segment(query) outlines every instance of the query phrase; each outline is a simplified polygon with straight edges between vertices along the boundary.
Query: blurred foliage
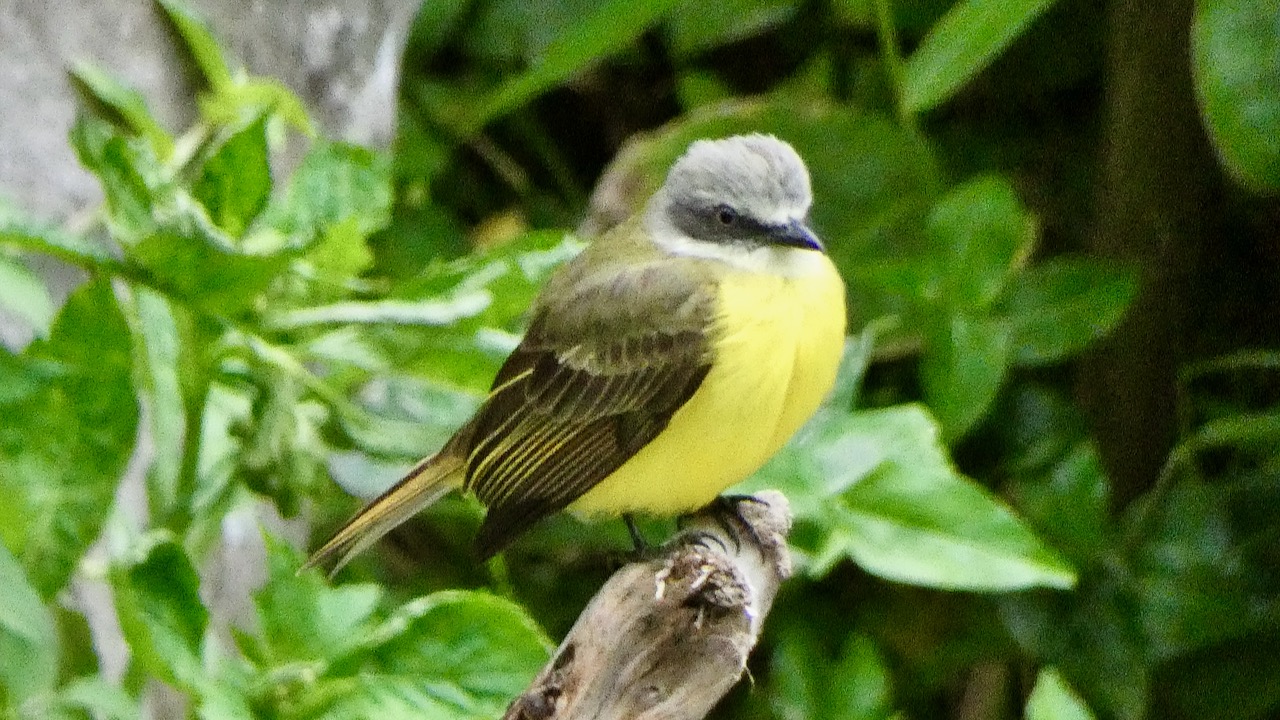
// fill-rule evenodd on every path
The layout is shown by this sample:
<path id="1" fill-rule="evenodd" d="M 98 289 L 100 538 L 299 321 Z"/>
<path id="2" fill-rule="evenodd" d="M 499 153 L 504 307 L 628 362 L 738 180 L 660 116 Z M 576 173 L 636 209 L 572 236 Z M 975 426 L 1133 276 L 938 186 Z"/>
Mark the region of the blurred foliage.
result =
<path id="1" fill-rule="evenodd" d="M 718 6 L 661 0 L 454 0 L 423 5 L 404 50 L 398 137 L 389 154 L 318 137 L 301 102 L 279 83 L 235 68 L 201 20 L 177 0 L 158 0 L 200 75 L 199 121 L 177 135 L 156 122 L 141 95 L 91 63 L 69 71 L 85 105 L 70 142 L 107 197 L 94 227 L 81 235 L 43 225 L 0 205 L 0 305 L 37 337 L 25 350 L 0 353 L 0 704 L 7 718 L 142 718 L 153 679 L 170 687 L 199 718 L 496 717 L 532 676 L 616 560 L 622 528 L 554 517 L 489 566 L 476 566 L 468 548 L 481 511 L 470 499 L 449 499 L 354 563 L 332 586 L 313 572 L 297 576 L 302 550 L 264 534 L 266 573 L 247 622 L 231 629 L 207 582 L 206 560 L 230 512 L 268 503 L 286 518 L 306 510 L 323 535 L 355 506 L 340 488 L 370 497 L 467 418 L 520 333 L 524 310 L 548 273 L 582 247 L 567 228 L 594 235 L 634 211 L 692 139 L 768 131 L 793 143 L 810 164 L 816 196 L 813 218 L 848 283 L 852 336 L 836 393 L 793 443 L 742 489 L 781 487 L 793 502 L 798 573 L 778 600 L 746 683 L 717 712 L 740 718 L 1264 718 L 1280 710 L 1280 523 L 1280 351 L 1224 347 L 1180 372 L 1180 437 L 1163 473 L 1138 501 L 1120 508 L 1071 392 L 1077 354 L 1118 326 L 1140 289 L 1135 270 L 1084 253 L 1103 30 L 1089 2 L 929 0 L 738 0 Z M 1230 177 L 1237 228 L 1259 223 L 1256 195 L 1280 191 L 1277 8 L 1267 0 L 1209 0 L 1196 6 L 1192 69 L 1206 128 Z M 106 679 L 74 588 L 79 581 L 109 585 L 129 658 L 120 682 Z M 40 253 L 81 268 L 89 279 L 58 307 L 27 260 Z M 130 463 L 145 474 L 145 521 L 116 507 L 120 481 Z M 288 178 L 277 176 L 277 153 L 300 141 L 306 152 Z M 1243 335 L 1280 346 L 1273 320 Z M 1222 305 L 1253 322 L 1249 295 Z"/>

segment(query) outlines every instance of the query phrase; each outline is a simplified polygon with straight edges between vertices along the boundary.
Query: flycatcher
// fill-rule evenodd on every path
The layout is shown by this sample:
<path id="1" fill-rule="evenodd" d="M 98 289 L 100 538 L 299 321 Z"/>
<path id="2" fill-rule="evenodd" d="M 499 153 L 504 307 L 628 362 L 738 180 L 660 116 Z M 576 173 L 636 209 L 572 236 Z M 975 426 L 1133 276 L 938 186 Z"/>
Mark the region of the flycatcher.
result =
<path id="1" fill-rule="evenodd" d="M 765 464 L 811 415 L 833 384 L 845 336 L 844 285 L 807 221 L 812 196 L 807 169 L 791 145 L 759 134 L 693 143 L 638 215 L 609 231 L 552 275 L 533 305 L 528 333 L 502 366 L 483 405 L 438 453 L 419 462 L 403 479 L 365 507 L 312 556 L 307 565 L 335 561 L 335 570 L 397 525 L 457 487 L 473 493 L 489 508 L 475 540 L 479 556 L 489 558 L 542 518 L 563 509 L 587 516 L 638 514 L 673 516 L 697 510 Z"/>

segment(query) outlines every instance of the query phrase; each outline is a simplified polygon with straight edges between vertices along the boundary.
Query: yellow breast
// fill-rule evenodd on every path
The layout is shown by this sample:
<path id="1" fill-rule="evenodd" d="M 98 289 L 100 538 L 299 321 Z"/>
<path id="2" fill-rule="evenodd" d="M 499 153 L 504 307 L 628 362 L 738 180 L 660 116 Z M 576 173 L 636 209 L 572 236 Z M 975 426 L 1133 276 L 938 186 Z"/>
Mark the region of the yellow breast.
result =
<path id="1" fill-rule="evenodd" d="M 686 513 L 706 505 L 728 487 L 748 477 L 777 452 L 812 414 L 833 384 L 845 337 L 844 286 L 827 257 L 817 255 L 811 272 L 788 277 L 770 273 L 732 270 L 720 282 L 714 362 L 698 391 L 674 415 L 666 429 L 625 464 L 576 501 L 570 509 L 583 515 L 634 512 L 666 516 Z"/>

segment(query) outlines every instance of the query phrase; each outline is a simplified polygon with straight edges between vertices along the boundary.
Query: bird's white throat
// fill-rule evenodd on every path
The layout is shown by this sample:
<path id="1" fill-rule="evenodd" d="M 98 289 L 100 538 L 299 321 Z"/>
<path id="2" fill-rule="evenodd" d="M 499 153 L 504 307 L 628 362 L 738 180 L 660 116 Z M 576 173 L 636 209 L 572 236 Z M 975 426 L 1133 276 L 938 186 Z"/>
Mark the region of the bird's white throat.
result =
<path id="1" fill-rule="evenodd" d="M 753 246 L 697 239 L 681 233 L 668 231 L 652 234 L 657 246 L 675 255 L 723 262 L 737 269 L 750 272 L 765 273 L 786 277 L 801 277 L 822 271 L 827 263 L 825 256 L 819 251 L 809 249 L 771 245 Z"/>

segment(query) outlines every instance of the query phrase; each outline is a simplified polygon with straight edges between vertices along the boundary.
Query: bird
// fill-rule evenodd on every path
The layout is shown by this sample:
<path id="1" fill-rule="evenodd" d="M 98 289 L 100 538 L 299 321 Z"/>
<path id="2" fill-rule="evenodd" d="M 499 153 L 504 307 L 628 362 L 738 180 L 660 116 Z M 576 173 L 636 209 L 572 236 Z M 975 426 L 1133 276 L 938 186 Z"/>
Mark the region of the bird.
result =
<path id="1" fill-rule="evenodd" d="M 565 509 L 587 519 L 623 516 L 635 536 L 632 516 L 676 517 L 707 506 L 770 459 L 812 415 L 834 384 L 846 334 L 845 285 L 808 219 L 813 197 L 807 167 L 791 145 L 771 135 L 750 134 L 694 141 L 672 165 L 662 184 L 635 215 L 607 231 L 550 276 L 531 306 L 526 334 L 501 366 L 479 410 L 437 452 L 416 464 L 400 481 L 365 506 L 311 556 L 304 568 L 332 563 L 332 573 L 398 525 L 457 488 L 472 493 L 488 508 L 474 539 L 479 560 L 494 556 L 541 519 Z"/>

